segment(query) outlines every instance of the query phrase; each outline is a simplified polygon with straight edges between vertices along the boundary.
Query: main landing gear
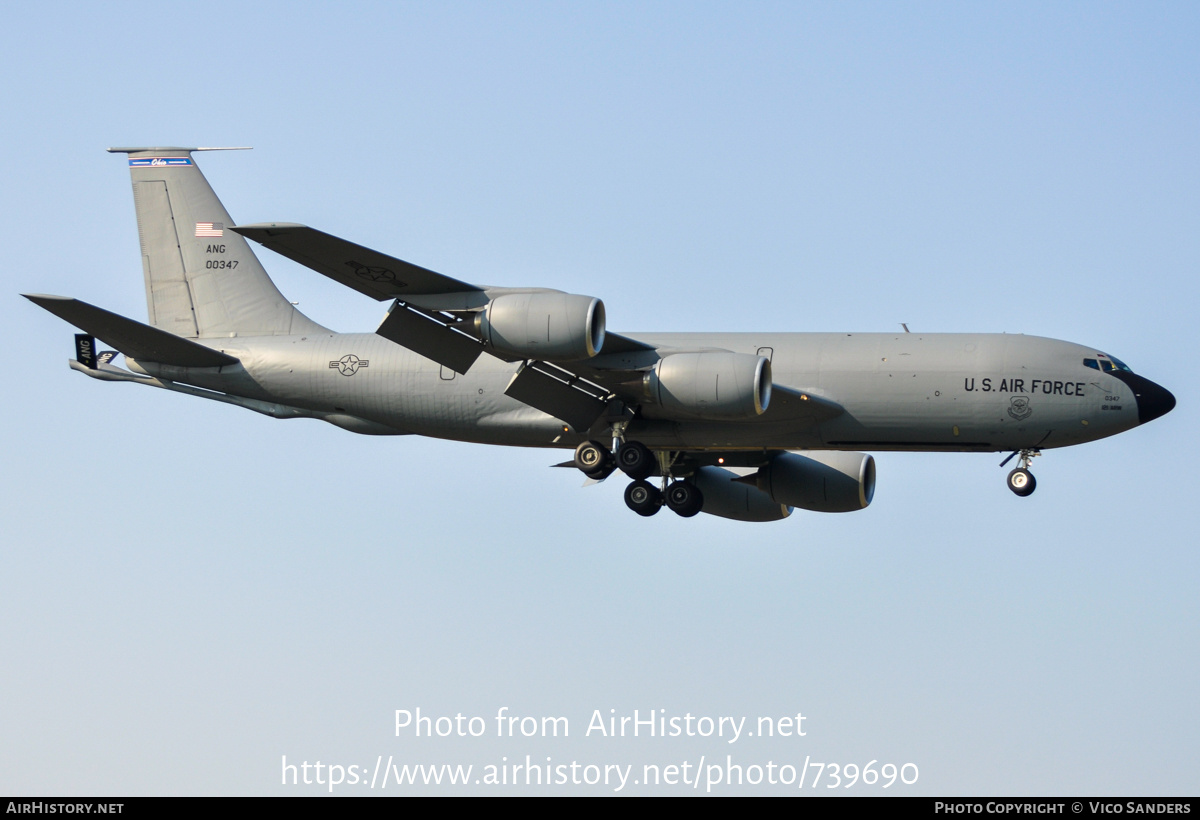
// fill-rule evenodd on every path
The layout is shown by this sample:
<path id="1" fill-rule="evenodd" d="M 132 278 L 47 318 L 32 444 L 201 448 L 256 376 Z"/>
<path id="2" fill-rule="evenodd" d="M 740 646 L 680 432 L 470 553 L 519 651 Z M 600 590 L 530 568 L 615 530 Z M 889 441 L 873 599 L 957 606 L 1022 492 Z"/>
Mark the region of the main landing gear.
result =
<path id="1" fill-rule="evenodd" d="M 600 481 L 608 477 L 616 468 L 614 460 L 608 450 L 602 445 L 593 441 L 585 441 L 576 448 L 574 459 L 575 466 L 583 472 L 588 478 Z"/>
<path id="2" fill-rule="evenodd" d="M 671 454 L 654 452 L 641 443 L 634 441 L 623 442 L 617 439 L 615 443 L 615 455 L 598 442 L 588 441 L 580 444 L 575 453 L 574 464 L 588 477 L 595 480 L 604 480 L 618 468 L 633 480 L 625 490 L 624 497 L 628 507 L 641 516 L 652 516 L 665 506 L 683 517 L 691 517 L 700 512 L 703 506 L 703 495 L 696 485 L 686 479 L 675 479 L 671 470 L 672 463 Z M 663 476 L 660 488 L 645 480 L 657 472 Z"/>
<path id="3" fill-rule="evenodd" d="M 1012 458 L 1019 455 L 1020 459 L 1017 467 L 1010 472 L 1007 477 L 1007 484 L 1010 490 L 1019 497 L 1026 497 L 1032 494 L 1036 488 L 1036 480 L 1029 468 L 1031 459 L 1041 454 L 1038 449 L 1024 449 L 1013 453 L 1001 463 L 1001 467 L 1005 466 Z"/>
<path id="4" fill-rule="evenodd" d="M 636 480 L 629 484 L 624 493 L 625 502 L 629 508 L 639 515 L 647 517 L 656 514 L 662 506 L 663 500 L 661 491 L 645 480 Z"/>
<path id="5" fill-rule="evenodd" d="M 698 487 L 694 484 L 685 480 L 677 480 L 668 485 L 664 494 L 666 506 L 682 517 L 692 517 L 701 511 L 703 504 L 703 497 Z"/>

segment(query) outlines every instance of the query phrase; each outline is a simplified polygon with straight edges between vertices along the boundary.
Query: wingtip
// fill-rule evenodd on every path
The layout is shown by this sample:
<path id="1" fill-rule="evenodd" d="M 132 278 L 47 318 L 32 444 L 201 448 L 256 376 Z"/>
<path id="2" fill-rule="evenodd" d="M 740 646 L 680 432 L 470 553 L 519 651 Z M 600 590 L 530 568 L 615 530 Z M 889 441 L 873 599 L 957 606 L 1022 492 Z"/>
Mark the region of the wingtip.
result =
<path id="1" fill-rule="evenodd" d="M 44 302 L 59 302 L 74 301 L 74 297 L 69 297 L 57 295 L 33 293 L 21 293 L 20 295 L 28 299 L 36 304 L 40 304 Z"/>

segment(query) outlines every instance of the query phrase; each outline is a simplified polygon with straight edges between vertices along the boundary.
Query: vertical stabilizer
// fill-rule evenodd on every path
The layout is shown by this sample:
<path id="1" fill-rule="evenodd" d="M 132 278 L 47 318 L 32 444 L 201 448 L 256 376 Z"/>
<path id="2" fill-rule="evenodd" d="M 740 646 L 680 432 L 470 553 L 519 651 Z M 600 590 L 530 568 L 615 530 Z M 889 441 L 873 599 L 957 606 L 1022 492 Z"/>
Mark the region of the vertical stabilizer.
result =
<path id="1" fill-rule="evenodd" d="M 187 338 L 306 334 L 324 331 L 290 304 L 272 282 L 243 237 L 229 230 L 233 222 L 191 156 L 199 148 L 110 148 L 110 152 L 127 154 L 132 180 L 151 325 Z"/>

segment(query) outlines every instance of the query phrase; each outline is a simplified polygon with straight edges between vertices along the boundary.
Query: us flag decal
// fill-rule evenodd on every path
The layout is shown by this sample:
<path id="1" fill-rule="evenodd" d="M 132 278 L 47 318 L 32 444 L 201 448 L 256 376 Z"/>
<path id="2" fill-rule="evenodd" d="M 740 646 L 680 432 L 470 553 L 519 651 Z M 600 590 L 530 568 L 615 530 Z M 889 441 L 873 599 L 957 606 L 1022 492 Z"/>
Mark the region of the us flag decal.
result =
<path id="1" fill-rule="evenodd" d="M 223 223 L 205 222 L 198 222 L 195 226 L 195 237 L 223 237 Z"/>

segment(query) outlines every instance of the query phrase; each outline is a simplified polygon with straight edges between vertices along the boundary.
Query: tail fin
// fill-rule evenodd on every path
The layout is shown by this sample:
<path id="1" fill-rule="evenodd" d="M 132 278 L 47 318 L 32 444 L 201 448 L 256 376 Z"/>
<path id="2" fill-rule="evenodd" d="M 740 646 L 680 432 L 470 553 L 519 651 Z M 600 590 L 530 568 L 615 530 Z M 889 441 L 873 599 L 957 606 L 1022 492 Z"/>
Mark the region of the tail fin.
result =
<path id="1" fill-rule="evenodd" d="M 190 155 L 201 148 L 109 148 L 110 152 L 128 154 L 143 261 L 150 325 L 187 338 L 308 334 L 326 330 L 299 312 L 276 288 L 243 237 L 229 230 L 233 222 Z"/>

